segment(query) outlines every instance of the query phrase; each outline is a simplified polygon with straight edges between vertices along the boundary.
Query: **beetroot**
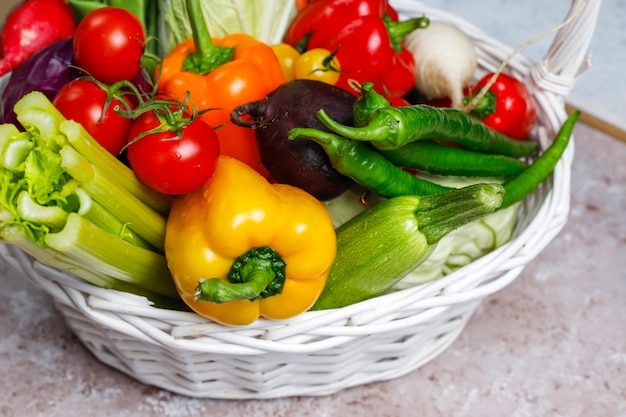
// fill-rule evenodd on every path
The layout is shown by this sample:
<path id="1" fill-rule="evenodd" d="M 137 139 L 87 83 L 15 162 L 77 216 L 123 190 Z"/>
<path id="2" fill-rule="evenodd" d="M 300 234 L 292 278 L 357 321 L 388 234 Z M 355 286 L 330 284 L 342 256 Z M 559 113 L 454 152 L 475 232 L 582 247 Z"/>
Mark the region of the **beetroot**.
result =
<path id="1" fill-rule="evenodd" d="M 322 201 L 329 200 L 338 196 L 347 190 L 353 184 L 352 180 L 342 175 L 333 168 L 327 155 L 320 145 L 312 141 L 302 139 L 288 140 L 288 132 L 294 127 L 307 127 L 329 131 L 317 118 L 316 113 L 322 108 L 335 120 L 348 125 L 353 123 L 352 107 L 357 97 L 345 90 L 319 81 L 307 80 L 294 80 L 280 86 L 268 95 L 265 99 L 244 104 L 235 108 L 231 115 L 231 121 L 239 126 L 255 129 L 262 162 L 277 182 L 293 185 L 303 189 Z"/>

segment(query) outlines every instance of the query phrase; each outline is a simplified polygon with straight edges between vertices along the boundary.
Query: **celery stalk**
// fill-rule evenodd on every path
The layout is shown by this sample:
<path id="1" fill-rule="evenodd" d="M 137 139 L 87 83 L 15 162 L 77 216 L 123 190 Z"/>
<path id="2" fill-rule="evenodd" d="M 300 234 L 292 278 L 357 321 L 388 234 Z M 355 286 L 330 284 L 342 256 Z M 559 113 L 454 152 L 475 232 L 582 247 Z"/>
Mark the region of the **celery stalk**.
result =
<path id="1" fill-rule="evenodd" d="M 0 163 L 0 166 L 10 170 L 18 170 L 21 163 L 23 163 L 27 156 L 35 145 L 26 137 L 18 137 L 17 139 L 9 141 L 5 144 Z"/>
<path id="2" fill-rule="evenodd" d="M 148 242 L 113 215 L 105 208 L 100 204 L 92 199 L 82 188 L 77 188 L 75 192 L 80 201 L 80 207 L 77 213 L 109 233 L 137 246 L 147 249 L 154 250 L 154 246 L 150 245 Z"/>
<path id="3" fill-rule="evenodd" d="M 58 206 L 42 206 L 32 199 L 27 191 L 23 191 L 19 193 L 17 200 L 17 214 L 24 220 L 30 222 L 34 222 L 54 228 L 60 229 L 64 226 L 67 219 L 68 213 Z"/>
<path id="4" fill-rule="evenodd" d="M 186 310 L 185 306 L 178 296 L 174 298 L 164 296 L 127 282 L 122 281 L 96 271 L 90 267 L 77 262 L 72 258 L 49 247 L 42 247 L 34 245 L 22 226 L 16 224 L 0 229 L 0 244 L 11 244 L 25 252 L 37 261 L 49 267 L 67 272 L 97 287 L 119 291 L 127 292 L 146 297 L 156 305 L 165 308 L 172 308 L 180 310 Z"/>
<path id="5" fill-rule="evenodd" d="M 175 287 L 163 252 L 166 215 L 172 198 L 147 190 L 127 167 L 107 152 L 77 123 L 66 120 L 43 94 L 36 92 L 27 95 L 15 105 L 15 111 L 25 131 L 21 131 L 12 124 L 0 125 L 0 243 L 14 244 L 44 264 L 73 274 L 97 286 L 125 291 L 147 296 L 151 301 L 169 299 L 169 305 L 181 302 Z M 143 201 L 143 197 L 157 204 L 163 212 L 158 211 Z"/>
<path id="6" fill-rule="evenodd" d="M 5 155 L 5 148 L 9 142 L 17 135 L 20 133 L 20 132 L 15 125 L 8 123 L 4 124 L 0 124 L 0 154 L 3 156 L 0 159 L 0 168 L 5 167 L 4 163 Z"/>
<path id="7" fill-rule="evenodd" d="M 62 158 L 61 166 L 65 169 L 68 174 L 81 184 L 81 188 L 87 192 L 92 198 L 106 208 L 110 213 L 156 248 L 163 251 L 166 218 L 146 205 L 132 194 L 109 178 L 106 173 L 91 164 L 74 149 L 69 146 L 64 146 L 59 152 Z"/>
<path id="8" fill-rule="evenodd" d="M 65 226 L 60 232 L 47 234 L 44 239 L 47 246 L 75 260 L 77 264 L 88 265 L 93 270 L 100 273 L 135 285 L 166 296 L 175 297 L 177 293 L 164 255 L 138 247 L 122 240 L 104 231 L 76 213 L 70 213 Z"/>

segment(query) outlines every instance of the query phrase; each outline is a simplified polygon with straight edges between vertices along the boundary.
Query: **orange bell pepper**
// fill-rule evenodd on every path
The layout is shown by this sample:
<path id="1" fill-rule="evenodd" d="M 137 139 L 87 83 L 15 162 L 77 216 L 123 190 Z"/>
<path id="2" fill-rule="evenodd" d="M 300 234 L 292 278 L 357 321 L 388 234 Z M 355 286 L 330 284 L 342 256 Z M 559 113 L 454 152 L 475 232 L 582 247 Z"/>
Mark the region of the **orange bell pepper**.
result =
<path id="1" fill-rule="evenodd" d="M 158 82 L 158 91 L 182 101 L 188 91 L 191 100 L 199 110 L 208 110 L 202 114 L 202 118 L 215 129 L 219 140 L 221 154 L 239 159 L 252 167 L 268 179 L 270 174 L 261 162 L 254 131 L 240 127 L 230 122 L 230 115 L 234 108 L 245 103 L 262 99 L 285 81 L 281 66 L 272 48 L 268 45 L 246 34 L 234 34 L 218 39 L 211 38 L 210 34 L 204 23 L 199 1 L 195 0 L 187 0 L 187 7 L 193 30 L 193 37 L 179 44 L 162 60 Z"/>
<path id="2" fill-rule="evenodd" d="M 175 197 L 166 225 L 165 248 L 167 262 L 179 294 L 184 302 L 197 313 L 214 321 L 229 325 L 243 325 L 251 323 L 261 316 L 271 319 L 286 319 L 308 310 L 317 300 L 325 285 L 337 248 L 335 231 L 329 213 L 323 204 L 302 189 L 284 184 L 272 184 L 245 164 L 231 157 L 220 156 L 214 175 L 205 185 L 190 193 Z"/>

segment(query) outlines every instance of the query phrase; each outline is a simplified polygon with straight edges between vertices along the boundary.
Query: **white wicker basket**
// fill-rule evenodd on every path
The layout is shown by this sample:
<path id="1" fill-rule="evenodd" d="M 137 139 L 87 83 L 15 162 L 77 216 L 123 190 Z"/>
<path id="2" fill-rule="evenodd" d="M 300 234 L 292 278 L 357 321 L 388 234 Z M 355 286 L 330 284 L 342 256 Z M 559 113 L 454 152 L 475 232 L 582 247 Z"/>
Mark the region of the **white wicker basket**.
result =
<path id="1" fill-rule="evenodd" d="M 70 328 L 99 360 L 145 383 L 178 393 L 196 397 L 230 399 L 272 398 L 300 395 L 326 395 L 352 386 L 394 378 L 412 371 L 439 355 L 454 341 L 482 300 L 512 282 L 522 270 L 560 231 L 568 217 L 570 191 L 570 170 L 574 151 L 572 142 L 549 180 L 520 207 L 520 221 L 509 243 L 441 279 L 336 310 L 309 312 L 282 322 L 260 320 L 249 326 L 235 329 L 212 323 L 194 314 L 154 308 L 142 297 L 99 288 L 39 263 L 12 246 L 0 245 L 0 270 L 12 266 L 50 294 Z M 528 81 L 538 105 L 539 139 L 545 147 L 566 117 L 563 99 L 587 64 L 587 50 L 597 18 L 601 0 L 588 0 L 583 12 L 557 33 L 544 59 L 536 64 L 519 55 L 512 60 L 507 70 Z M 404 17 L 425 14 L 433 20 L 452 21 L 475 39 L 482 70 L 493 70 L 512 52 L 512 48 L 490 38 L 480 30 L 460 18 L 411 0 L 390 1 Z M 585 2 L 573 0 L 570 15 Z"/>

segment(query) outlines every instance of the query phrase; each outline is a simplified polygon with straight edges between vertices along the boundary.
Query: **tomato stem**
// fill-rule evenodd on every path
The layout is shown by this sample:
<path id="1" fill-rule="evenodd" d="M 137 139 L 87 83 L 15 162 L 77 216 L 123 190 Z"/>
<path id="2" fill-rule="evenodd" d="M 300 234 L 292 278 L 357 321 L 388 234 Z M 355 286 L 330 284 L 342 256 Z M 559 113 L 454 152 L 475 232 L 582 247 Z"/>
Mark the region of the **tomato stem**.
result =
<path id="1" fill-rule="evenodd" d="M 482 95 L 475 104 L 469 113 L 475 117 L 481 120 L 490 115 L 495 113 L 496 109 L 496 94 L 491 91 L 488 91 Z M 479 93 L 463 98 L 463 105 L 466 106 L 473 102 L 476 97 Z"/>
<path id="2" fill-rule="evenodd" d="M 180 139 L 182 136 L 182 129 L 192 123 L 195 119 L 201 113 L 190 99 L 190 93 L 187 92 L 182 102 L 167 100 L 157 100 L 155 99 L 141 103 L 137 108 L 128 110 L 121 109 L 118 105 L 115 109 L 116 113 L 123 117 L 135 120 L 141 115 L 152 110 L 160 123 L 153 129 L 143 132 L 130 140 L 124 147 L 122 151 L 132 144 L 144 137 L 150 135 L 157 133 L 170 132 L 175 133 L 171 139 Z M 191 106 L 191 113 L 186 109 Z"/>
<path id="3" fill-rule="evenodd" d="M 322 71 L 328 71 L 341 72 L 340 68 L 334 65 L 334 60 L 338 51 L 338 49 L 337 49 L 332 52 L 326 57 L 322 60 L 322 64 L 324 68 Z"/>

